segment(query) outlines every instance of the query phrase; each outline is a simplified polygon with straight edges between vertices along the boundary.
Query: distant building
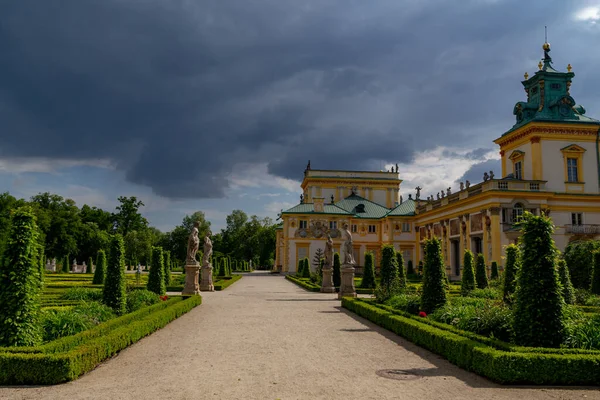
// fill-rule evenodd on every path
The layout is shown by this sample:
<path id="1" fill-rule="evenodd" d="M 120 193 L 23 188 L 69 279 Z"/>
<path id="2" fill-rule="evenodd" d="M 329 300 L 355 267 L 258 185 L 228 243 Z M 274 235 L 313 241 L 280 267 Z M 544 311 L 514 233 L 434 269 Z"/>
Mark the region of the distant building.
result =
<path id="1" fill-rule="evenodd" d="M 549 44 L 544 43 L 544 57 L 538 66 L 539 70 L 531 78 L 526 74 L 522 83 L 527 94 L 527 101 L 518 102 L 513 109 L 516 124 L 494 142 L 499 145 L 502 165 L 501 177 L 486 173 L 482 182 L 475 184 L 461 183 L 460 187 L 424 199 L 418 194 L 402 202 L 399 195 L 401 182 L 397 169 L 389 172 L 371 172 L 312 170 L 309 163 L 301 186 L 303 190 L 301 203 L 281 213 L 282 223 L 277 234 L 276 265 L 284 272 L 295 272 L 299 258 L 308 257 L 312 261 L 317 248 L 323 248 L 328 234 L 333 238 L 337 252 L 341 244 L 340 229 L 344 223 L 348 224 L 353 234 L 355 258 L 360 266 L 364 265 L 364 252 L 372 251 L 379 267 L 381 245 L 391 244 L 416 266 L 423 257 L 422 240 L 435 236 L 442 240 L 443 253 L 449 277 L 458 280 L 465 248 L 484 255 L 489 266 L 493 260 L 502 266 L 505 246 L 517 240 L 519 232 L 514 225 L 526 210 L 538 215 L 543 212 L 550 216 L 557 228 L 553 237 L 559 249 L 563 250 L 570 241 L 600 236 L 600 121 L 586 116 L 584 107 L 576 104 L 569 91 L 574 74 L 569 64 L 566 72 L 559 72 L 552 67 Z"/>

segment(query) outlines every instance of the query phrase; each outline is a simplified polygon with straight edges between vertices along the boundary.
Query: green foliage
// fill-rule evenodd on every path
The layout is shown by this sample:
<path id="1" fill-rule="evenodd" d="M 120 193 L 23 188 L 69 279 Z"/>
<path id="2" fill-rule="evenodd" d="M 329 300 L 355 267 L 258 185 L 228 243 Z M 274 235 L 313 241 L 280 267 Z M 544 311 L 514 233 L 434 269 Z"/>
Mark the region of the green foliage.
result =
<path id="1" fill-rule="evenodd" d="M 43 341 L 51 341 L 61 337 L 74 335 L 80 332 L 91 328 L 99 324 L 115 317 L 115 315 L 112 309 L 98 302 L 93 301 L 79 305 L 71 309 L 63 310 L 53 310 L 45 311 L 42 317 L 41 324 L 44 334 Z"/>
<path id="2" fill-rule="evenodd" d="M 562 295 L 565 303 L 570 305 L 575 304 L 575 292 L 573 286 L 571 282 L 568 268 L 564 259 L 558 260 L 558 269 L 560 280 L 562 287 Z"/>
<path id="3" fill-rule="evenodd" d="M 476 288 L 475 273 L 473 263 L 473 253 L 469 250 L 465 250 L 464 254 L 463 263 L 463 267 L 461 285 L 461 296 L 469 296 L 470 292 Z"/>
<path id="4" fill-rule="evenodd" d="M 314 269 L 318 269 L 321 262 L 324 258 L 324 251 L 319 246 L 315 252 L 313 259 L 313 266 L 316 268 Z"/>
<path id="5" fill-rule="evenodd" d="M 11 217 L 10 229 L 3 257 L 3 264 L 0 268 L 0 346 L 28 346 L 37 344 L 41 338 L 38 325 L 39 307 L 40 275 L 38 266 L 39 246 L 38 240 L 39 232 L 36 223 L 36 219 L 30 207 L 23 207 L 14 211 Z"/>
<path id="6" fill-rule="evenodd" d="M 310 268 L 309 260 L 307 256 L 305 259 L 304 257 L 304 267 L 302 273 L 302 277 L 305 278 L 310 278 L 311 273 Z"/>
<path id="7" fill-rule="evenodd" d="M 600 249 L 600 241 L 590 240 L 589 241 L 571 242 L 566 248 L 564 254 L 564 258 L 568 266 L 572 283 L 575 288 L 589 289 L 591 286 L 591 280 L 594 262 L 593 257 L 594 252 Z"/>
<path id="8" fill-rule="evenodd" d="M 506 265 L 503 277 L 503 299 L 505 303 L 510 304 L 512 303 L 513 298 L 517 285 L 517 276 L 520 268 L 519 253 L 519 249 L 515 244 L 511 244 L 506 247 Z"/>
<path id="9" fill-rule="evenodd" d="M 486 267 L 484 255 L 480 253 L 477 255 L 476 270 L 476 278 L 477 288 L 484 289 L 488 287 L 488 283 Z"/>
<path id="10" fill-rule="evenodd" d="M 395 295 L 386 301 L 385 304 L 395 309 L 401 310 L 414 315 L 418 314 L 421 310 L 421 296 L 417 294 L 401 294 L 399 295 Z"/>
<path id="11" fill-rule="evenodd" d="M 521 346 L 558 347 L 564 341 L 565 329 L 563 318 L 564 302 L 558 272 L 556 266 L 557 250 L 552 239 L 553 229 L 552 221 L 546 216 L 535 216 L 526 211 L 520 224 L 522 235 L 519 240 L 522 248 L 521 257 L 521 268 L 517 277 L 517 286 L 514 317 L 515 342 Z"/>
<path id="12" fill-rule="evenodd" d="M 376 284 L 375 277 L 375 273 L 373 263 L 373 254 L 370 252 L 365 252 L 365 263 L 363 275 L 360 286 L 362 288 L 375 288 Z"/>
<path id="13" fill-rule="evenodd" d="M 114 234 L 110 240 L 110 249 L 106 275 L 103 291 L 103 302 L 114 310 L 118 315 L 123 314 L 126 310 L 126 290 L 125 275 L 124 248 L 123 237 L 119 234 Z"/>
<path id="14" fill-rule="evenodd" d="M 498 266 L 496 261 L 493 261 L 491 264 L 491 277 L 490 275 L 491 280 L 497 280 L 499 277 L 499 273 Z"/>
<path id="15" fill-rule="evenodd" d="M 403 257 L 401 252 L 397 252 L 396 255 L 397 262 L 398 278 L 401 287 L 406 288 L 407 283 L 406 270 L 405 270 Z"/>
<path id="16" fill-rule="evenodd" d="M 413 275 L 415 272 L 413 267 L 413 263 L 412 260 L 408 260 L 407 265 L 407 275 Z"/>
<path id="17" fill-rule="evenodd" d="M 590 289 L 591 293 L 595 294 L 600 295 L 600 250 L 598 250 L 593 253 L 593 269 L 591 282 Z"/>
<path id="18" fill-rule="evenodd" d="M 396 251 L 392 245 L 383 245 L 381 251 L 381 255 L 380 284 L 384 289 L 389 289 L 391 285 L 398 277 L 398 264 L 396 256 Z"/>
<path id="19" fill-rule="evenodd" d="M 290 275 L 286 275 L 285 278 L 288 280 L 309 291 L 316 292 L 320 292 L 320 286 L 315 284 L 309 280 L 304 279 L 297 276 Z"/>
<path id="20" fill-rule="evenodd" d="M 91 256 L 89 258 L 88 256 L 87 267 L 87 273 L 91 273 L 92 271 L 93 264 L 93 260 Z"/>
<path id="21" fill-rule="evenodd" d="M 567 325 L 567 332 L 566 347 L 575 348 L 591 350 L 600 350 L 600 315 L 594 314 L 591 318 L 582 316 L 580 315 L 572 321 L 572 323 Z"/>
<path id="22" fill-rule="evenodd" d="M 80 301 L 102 301 L 103 294 L 101 289 L 97 289 L 81 287 L 70 287 L 61 295 L 61 299 L 67 300 Z"/>
<path id="23" fill-rule="evenodd" d="M 341 268 L 340 257 L 339 253 L 335 252 L 334 254 L 333 271 L 333 282 L 335 287 L 339 287 L 341 284 Z"/>
<path id="24" fill-rule="evenodd" d="M 303 273 L 304 265 L 304 261 L 303 259 L 299 259 L 298 261 L 298 265 L 296 273 L 297 276 L 302 277 Z"/>
<path id="25" fill-rule="evenodd" d="M 426 313 L 430 313 L 442 306 L 447 302 L 446 293 L 446 276 L 444 262 L 442 256 L 441 245 L 441 241 L 436 238 L 425 240 L 425 261 L 423 275 L 423 283 L 421 301 L 421 307 Z"/>
<path id="26" fill-rule="evenodd" d="M 164 276 L 165 286 L 169 286 L 171 282 L 171 262 L 170 251 L 163 251 L 164 261 Z"/>
<path id="27" fill-rule="evenodd" d="M 104 250 L 99 250 L 97 255 L 97 259 L 95 269 L 93 280 L 93 284 L 104 284 L 106 269 L 107 262 L 106 257 Z"/>
<path id="28" fill-rule="evenodd" d="M 476 289 L 472 291 L 469 293 L 469 297 L 476 298 L 481 298 L 485 299 L 498 300 L 502 299 L 502 294 L 499 290 L 492 288 L 487 288 L 485 289 Z"/>
<path id="29" fill-rule="evenodd" d="M 148 290 L 134 290 L 129 292 L 127 296 L 127 312 L 130 313 L 138 310 L 143 307 L 149 306 L 158 303 L 160 300 L 159 295 L 155 293 Z"/>
<path id="30" fill-rule="evenodd" d="M 221 258 L 222 259 L 218 259 L 218 263 L 219 267 L 218 270 L 218 274 L 216 274 L 220 277 L 223 277 L 227 275 L 226 270 L 225 260 Z"/>
<path id="31" fill-rule="evenodd" d="M 149 274 L 147 288 L 150 291 L 155 293 L 159 295 L 165 295 L 166 289 L 164 274 L 164 262 L 163 251 L 161 247 L 152 247 L 152 262 Z"/>
<path id="32" fill-rule="evenodd" d="M 61 267 L 61 272 L 64 273 L 69 273 L 70 271 L 70 259 L 69 255 L 66 255 L 63 259 L 63 261 Z"/>

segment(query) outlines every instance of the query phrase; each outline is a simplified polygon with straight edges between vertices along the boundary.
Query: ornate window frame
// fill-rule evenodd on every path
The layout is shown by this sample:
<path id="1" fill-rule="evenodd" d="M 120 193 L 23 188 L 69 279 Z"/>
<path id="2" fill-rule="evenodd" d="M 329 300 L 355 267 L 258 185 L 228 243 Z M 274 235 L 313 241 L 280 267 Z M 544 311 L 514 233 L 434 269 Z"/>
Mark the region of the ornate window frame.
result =
<path id="1" fill-rule="evenodd" d="M 566 191 L 569 192 L 573 191 L 575 192 L 579 192 L 583 191 L 584 180 L 583 173 L 583 157 L 586 149 L 576 144 L 572 144 L 565 147 L 560 150 L 563 155 L 564 167 L 564 172 Z M 568 159 L 577 159 L 577 182 L 569 181 L 568 170 Z"/>
<path id="2" fill-rule="evenodd" d="M 518 179 L 523 180 L 525 175 L 524 160 L 525 154 L 523 151 L 519 150 L 514 150 L 509 157 L 509 158 L 512 162 L 513 166 L 513 174 L 515 179 Z M 519 162 L 521 163 L 521 172 L 520 177 L 518 177 L 516 171 L 517 173 L 516 167 Z"/>

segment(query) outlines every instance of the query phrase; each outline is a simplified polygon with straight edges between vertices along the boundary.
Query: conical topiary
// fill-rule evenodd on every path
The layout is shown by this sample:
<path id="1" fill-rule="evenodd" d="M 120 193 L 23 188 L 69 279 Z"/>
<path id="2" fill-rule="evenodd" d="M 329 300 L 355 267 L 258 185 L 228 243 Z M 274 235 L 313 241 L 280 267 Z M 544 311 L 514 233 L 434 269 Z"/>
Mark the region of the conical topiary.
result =
<path id="1" fill-rule="evenodd" d="M 404 262 L 403 257 L 401 252 L 397 252 L 396 255 L 397 263 L 398 277 L 398 281 L 401 289 L 405 289 L 407 284 L 406 276 L 406 272 L 404 266 Z"/>
<path id="2" fill-rule="evenodd" d="M 487 275 L 485 260 L 483 254 L 479 253 L 477 256 L 476 274 L 476 278 L 477 288 L 482 289 L 486 289 L 489 285 Z"/>
<path id="3" fill-rule="evenodd" d="M 382 245 L 381 256 L 380 285 L 388 290 L 389 290 L 393 282 L 398 279 L 398 268 L 396 255 L 396 251 L 392 245 Z"/>
<path id="4" fill-rule="evenodd" d="M 421 309 L 427 313 L 430 313 L 447 303 L 446 286 L 446 276 L 444 262 L 441 249 L 441 241 L 435 237 L 425 241 L 425 261 L 423 275 L 423 283 L 421 299 Z"/>
<path id="5" fill-rule="evenodd" d="M 558 261 L 558 268 L 560 279 L 562 286 L 562 292 L 563 298 L 566 304 L 575 304 L 575 292 L 572 283 L 571 283 L 569 271 L 567 267 L 566 262 L 563 258 Z"/>
<path id="6" fill-rule="evenodd" d="M 365 252 L 365 265 L 364 269 L 363 276 L 360 286 L 362 288 L 375 288 L 376 284 L 375 278 L 375 274 L 373 264 L 373 254 L 370 252 Z"/>
<path id="7" fill-rule="evenodd" d="M 165 286 L 169 286 L 170 285 L 171 277 L 171 262 L 170 251 L 163 251 L 164 263 L 164 274 Z"/>
<path id="8" fill-rule="evenodd" d="M 414 272 L 413 264 L 412 260 L 408 260 L 407 265 L 407 275 L 414 275 L 415 271 Z"/>
<path id="9" fill-rule="evenodd" d="M 593 267 L 592 274 L 591 285 L 590 289 L 593 294 L 600 295 L 600 251 L 595 251 L 593 254 Z"/>
<path id="10" fill-rule="evenodd" d="M 505 303 L 510 304 L 512 303 L 514 293 L 516 289 L 516 278 L 519 268 L 519 250 L 517 246 L 513 244 L 506 246 L 506 264 L 505 270 L 503 276 L 503 299 Z"/>
<path id="11" fill-rule="evenodd" d="M 475 275 L 473 263 L 473 253 L 469 250 L 465 250 L 464 255 L 463 262 L 463 266 L 461 286 L 461 296 L 465 297 L 469 295 L 471 291 L 475 289 L 476 287 Z"/>
<path id="12" fill-rule="evenodd" d="M 166 289 L 164 274 L 164 262 L 163 251 L 161 247 L 156 247 L 152 247 L 152 263 L 150 269 L 147 286 L 148 290 L 155 293 L 159 295 L 165 295 Z"/>
<path id="13" fill-rule="evenodd" d="M 304 263 L 303 259 L 299 259 L 298 261 L 298 265 L 297 269 L 296 274 L 298 277 L 302 277 L 303 273 Z"/>
<path id="14" fill-rule="evenodd" d="M 110 240 L 110 248 L 103 291 L 103 302 L 114 310 L 118 314 L 123 314 L 126 310 L 126 293 L 125 270 L 125 251 L 123 237 L 119 234 L 114 234 Z"/>
<path id="15" fill-rule="evenodd" d="M 93 265 L 93 260 L 91 256 L 88 259 L 87 269 L 87 273 L 92 273 Z"/>
<path id="16" fill-rule="evenodd" d="M 304 259 L 304 267 L 302 273 L 302 277 L 305 278 L 310 278 L 311 271 L 310 268 L 310 263 L 308 257 L 307 257 L 305 258 Z"/>
<path id="17" fill-rule="evenodd" d="M 493 261 L 491 264 L 491 279 L 494 280 L 498 279 L 499 277 L 498 265 L 497 265 L 496 261 Z"/>
<path id="18" fill-rule="evenodd" d="M 333 273 L 333 278 L 334 286 L 338 288 L 341 284 L 341 268 L 340 257 L 339 253 L 335 252 L 334 254 Z"/>
<path id="19" fill-rule="evenodd" d="M 63 262 L 61 268 L 61 272 L 64 273 L 69 273 L 70 271 L 70 259 L 69 255 L 67 255 L 63 258 Z"/>
<path id="20" fill-rule="evenodd" d="M 222 277 L 226 276 L 225 263 L 224 259 L 223 258 L 219 258 L 217 262 L 218 262 L 219 266 L 218 271 L 218 276 Z"/>
<path id="21" fill-rule="evenodd" d="M 104 283 L 106 271 L 106 263 L 107 265 L 106 256 L 104 250 L 99 250 L 97 256 L 96 265 L 92 284 L 100 285 Z"/>

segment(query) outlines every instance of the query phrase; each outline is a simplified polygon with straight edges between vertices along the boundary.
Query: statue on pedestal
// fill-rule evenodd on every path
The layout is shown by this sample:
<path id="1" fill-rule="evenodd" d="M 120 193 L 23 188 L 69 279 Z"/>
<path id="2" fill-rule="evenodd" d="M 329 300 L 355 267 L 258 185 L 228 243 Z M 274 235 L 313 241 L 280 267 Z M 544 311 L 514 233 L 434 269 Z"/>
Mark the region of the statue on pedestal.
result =
<path id="1" fill-rule="evenodd" d="M 333 264 L 333 252 L 334 254 L 333 245 L 333 241 L 330 235 L 327 235 L 327 239 L 325 247 L 324 258 L 324 268 L 332 268 Z"/>
<path id="2" fill-rule="evenodd" d="M 342 253 L 341 257 L 342 261 L 342 264 L 347 265 L 354 265 L 355 261 L 353 257 L 353 245 L 352 236 L 348 228 L 348 224 L 344 224 L 343 229 L 343 233 L 345 240 L 342 246 Z"/>
<path id="3" fill-rule="evenodd" d="M 196 257 L 195 259 L 199 246 L 199 241 L 198 232 L 199 222 L 196 221 L 189 237 L 186 264 L 192 265 L 197 264 Z"/>
<path id="4" fill-rule="evenodd" d="M 211 257 L 213 252 L 212 248 L 213 248 L 211 239 L 210 238 L 211 233 L 212 232 L 208 231 L 205 236 L 204 241 L 204 245 L 203 250 L 204 248 L 203 261 L 203 265 L 206 266 L 210 264 Z"/>

